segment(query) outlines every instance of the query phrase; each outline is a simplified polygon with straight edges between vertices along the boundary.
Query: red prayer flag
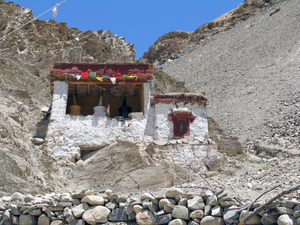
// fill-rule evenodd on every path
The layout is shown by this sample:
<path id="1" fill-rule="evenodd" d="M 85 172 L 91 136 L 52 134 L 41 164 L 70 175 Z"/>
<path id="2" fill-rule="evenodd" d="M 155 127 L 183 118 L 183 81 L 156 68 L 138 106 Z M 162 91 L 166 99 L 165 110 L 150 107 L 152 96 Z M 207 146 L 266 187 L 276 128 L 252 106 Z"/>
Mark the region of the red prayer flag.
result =
<path id="1" fill-rule="evenodd" d="M 122 78 L 122 75 L 117 75 L 116 78 Z"/>
<path id="2" fill-rule="evenodd" d="M 82 72 L 81 75 L 82 73 L 82 77 L 89 77 L 89 72 Z"/>

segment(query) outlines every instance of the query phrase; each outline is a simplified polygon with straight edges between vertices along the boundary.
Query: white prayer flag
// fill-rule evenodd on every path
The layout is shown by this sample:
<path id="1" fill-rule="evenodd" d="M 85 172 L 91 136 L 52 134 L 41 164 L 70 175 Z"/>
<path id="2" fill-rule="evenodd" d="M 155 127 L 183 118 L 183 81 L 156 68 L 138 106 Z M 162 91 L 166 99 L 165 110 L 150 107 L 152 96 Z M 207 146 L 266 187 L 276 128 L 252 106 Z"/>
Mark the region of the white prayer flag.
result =
<path id="1" fill-rule="evenodd" d="M 116 84 L 116 77 L 110 77 L 111 82 L 114 84 Z"/>

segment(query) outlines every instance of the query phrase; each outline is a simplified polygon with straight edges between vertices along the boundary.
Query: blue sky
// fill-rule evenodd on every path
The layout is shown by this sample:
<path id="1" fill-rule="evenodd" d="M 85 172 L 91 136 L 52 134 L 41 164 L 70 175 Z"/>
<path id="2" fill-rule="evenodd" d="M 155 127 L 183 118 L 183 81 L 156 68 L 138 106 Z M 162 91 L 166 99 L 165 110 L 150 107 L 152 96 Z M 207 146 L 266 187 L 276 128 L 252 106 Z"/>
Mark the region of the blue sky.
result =
<path id="1" fill-rule="evenodd" d="M 56 18 L 52 18 L 52 11 L 49 12 L 38 18 L 45 20 L 54 19 L 58 22 L 66 22 L 69 27 L 75 27 L 82 31 L 111 30 L 112 33 L 125 37 L 125 42 L 133 43 L 136 51 L 136 58 L 140 58 L 157 39 L 162 35 L 169 32 L 178 30 L 192 32 L 202 25 L 233 9 L 244 0 L 84 0 L 67 0 L 58 7 L 58 13 Z M 30 8 L 35 16 L 37 16 L 64 0 L 14 0 L 14 2 L 25 8 Z"/>

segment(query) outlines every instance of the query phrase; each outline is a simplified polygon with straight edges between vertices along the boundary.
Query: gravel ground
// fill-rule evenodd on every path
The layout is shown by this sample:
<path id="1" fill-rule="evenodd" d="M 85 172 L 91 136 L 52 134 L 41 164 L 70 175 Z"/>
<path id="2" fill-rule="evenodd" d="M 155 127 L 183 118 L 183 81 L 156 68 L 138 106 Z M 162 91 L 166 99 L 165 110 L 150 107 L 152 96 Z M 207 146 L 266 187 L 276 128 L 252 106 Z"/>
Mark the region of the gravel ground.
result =
<path id="1" fill-rule="evenodd" d="M 280 112 L 281 104 L 289 94 L 299 90 L 300 84 L 300 5 L 300 0 L 288 0 L 266 9 L 230 30 L 216 35 L 206 42 L 194 47 L 192 45 L 185 49 L 185 53 L 179 58 L 162 66 L 164 72 L 180 81 L 191 80 L 184 85 L 190 90 L 195 92 L 199 91 L 205 92 L 210 102 L 208 108 L 208 115 L 216 120 L 222 129 L 228 133 L 237 137 L 245 147 L 247 142 L 263 136 L 269 136 L 271 131 L 267 125 L 271 118 L 273 122 L 279 121 L 283 116 Z M 281 9 L 271 17 L 270 13 L 277 9 Z"/>

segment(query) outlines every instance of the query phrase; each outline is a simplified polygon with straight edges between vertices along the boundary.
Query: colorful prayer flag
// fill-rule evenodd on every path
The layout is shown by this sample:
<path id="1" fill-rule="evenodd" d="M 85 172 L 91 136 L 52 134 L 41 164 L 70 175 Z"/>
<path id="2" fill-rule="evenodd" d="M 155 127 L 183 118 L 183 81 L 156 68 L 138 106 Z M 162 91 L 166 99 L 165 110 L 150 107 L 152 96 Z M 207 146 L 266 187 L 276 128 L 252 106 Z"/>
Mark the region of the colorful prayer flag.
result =
<path id="1" fill-rule="evenodd" d="M 101 82 L 103 82 L 103 78 L 101 77 L 97 77 L 95 78 Z"/>
<path id="2" fill-rule="evenodd" d="M 89 72 L 83 72 L 81 73 L 83 77 L 89 77 Z"/>
<path id="3" fill-rule="evenodd" d="M 124 73 L 123 78 L 128 78 L 130 76 L 125 74 Z"/>
<path id="4" fill-rule="evenodd" d="M 76 75 L 77 80 L 80 80 L 81 76 L 82 75 Z"/>
<path id="5" fill-rule="evenodd" d="M 133 75 L 130 75 L 129 78 L 135 78 L 137 76 Z"/>
<path id="6" fill-rule="evenodd" d="M 76 75 L 74 74 L 68 74 L 71 76 L 75 78 L 76 78 Z"/>
<path id="7" fill-rule="evenodd" d="M 109 78 L 109 76 L 105 75 L 103 75 L 103 78 Z"/>
<path id="8" fill-rule="evenodd" d="M 116 78 L 115 77 L 111 77 L 110 79 L 113 84 L 116 84 Z"/>
<path id="9" fill-rule="evenodd" d="M 96 72 L 89 72 L 89 77 L 96 77 Z"/>
<path id="10" fill-rule="evenodd" d="M 122 75 L 117 75 L 116 78 L 122 78 Z"/>

